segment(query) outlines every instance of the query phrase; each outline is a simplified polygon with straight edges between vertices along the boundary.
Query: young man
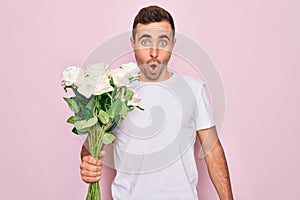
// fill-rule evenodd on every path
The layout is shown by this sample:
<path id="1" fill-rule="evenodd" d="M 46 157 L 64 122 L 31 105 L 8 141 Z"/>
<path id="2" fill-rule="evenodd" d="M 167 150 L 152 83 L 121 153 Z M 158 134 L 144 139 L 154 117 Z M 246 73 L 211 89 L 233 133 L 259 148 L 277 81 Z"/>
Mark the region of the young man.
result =
<path id="1" fill-rule="evenodd" d="M 202 145 L 209 174 L 221 200 L 229 200 L 233 199 L 229 175 L 226 160 L 222 146 L 218 138 L 214 120 L 212 116 L 212 111 L 206 95 L 205 84 L 200 81 L 168 71 L 168 62 L 171 56 L 173 48 L 176 42 L 175 35 L 175 26 L 171 15 L 165 10 L 157 6 L 150 6 L 140 10 L 134 21 L 131 41 L 137 63 L 141 71 L 140 82 L 133 86 L 140 91 L 141 99 L 145 102 L 144 106 L 150 111 L 156 101 L 167 108 L 150 114 L 157 126 L 162 126 L 167 130 L 158 130 L 153 126 L 143 129 L 136 127 L 129 129 L 130 120 L 125 119 L 122 123 L 120 129 L 116 131 L 117 138 L 115 142 L 115 161 L 117 173 L 112 185 L 112 195 L 115 200 L 134 200 L 139 199 L 150 200 L 173 200 L 177 199 L 188 200 L 198 199 L 196 188 L 198 178 L 193 149 L 196 134 L 198 136 Z M 81 176 L 86 183 L 100 181 L 103 161 L 91 157 L 83 145 L 82 152 Z M 143 114 L 134 111 L 131 115 L 136 123 L 145 123 Z M 176 104 L 168 98 L 168 91 L 175 95 L 180 103 L 180 109 L 176 111 Z M 106 152 L 102 151 L 100 155 L 103 159 Z M 127 130 L 130 134 L 124 134 Z"/>

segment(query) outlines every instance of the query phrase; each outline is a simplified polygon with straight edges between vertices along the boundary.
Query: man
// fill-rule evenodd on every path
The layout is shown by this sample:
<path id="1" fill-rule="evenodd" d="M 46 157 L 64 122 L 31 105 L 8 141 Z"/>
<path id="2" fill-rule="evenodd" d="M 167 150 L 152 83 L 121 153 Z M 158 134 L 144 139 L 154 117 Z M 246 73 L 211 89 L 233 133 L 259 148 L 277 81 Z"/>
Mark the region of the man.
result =
<path id="1" fill-rule="evenodd" d="M 117 164 L 117 173 L 112 185 L 112 195 L 115 200 L 133 200 L 137 199 L 152 200 L 164 199 L 169 200 L 180 199 L 187 200 L 198 199 L 196 188 L 198 178 L 194 158 L 193 145 L 195 141 L 195 131 L 200 139 L 210 177 L 221 200 L 229 200 L 233 199 L 227 163 L 222 146 L 218 138 L 212 115 L 212 110 L 206 97 L 205 86 L 202 82 L 188 77 L 181 76 L 168 70 L 167 66 L 176 42 L 175 35 L 175 28 L 172 16 L 165 10 L 157 6 L 149 6 L 140 10 L 134 21 L 131 41 L 137 63 L 141 71 L 139 82 L 135 87 L 140 88 L 154 84 L 152 88 L 166 88 L 176 94 L 181 104 L 181 115 L 170 112 L 165 113 L 166 125 L 168 127 L 168 118 L 172 118 L 171 125 L 167 130 L 160 135 L 158 140 L 154 137 L 149 137 L 145 139 L 129 137 L 120 130 L 115 133 L 117 135 L 115 153 Z M 101 177 L 101 170 L 103 166 L 103 160 L 96 159 L 91 157 L 83 144 L 81 171 L 82 178 L 86 183 L 99 181 Z M 165 106 L 173 105 L 162 98 L 158 94 L 164 94 L 165 90 L 155 93 L 148 88 L 140 91 L 141 99 L 151 102 L 157 100 L 166 102 Z M 146 130 L 135 128 L 131 136 L 146 136 Z M 155 155 L 157 143 L 168 146 Z M 122 123 L 121 128 L 128 126 L 126 119 Z M 143 120 L 139 112 L 133 115 L 140 115 L 135 120 Z M 106 152 L 102 151 L 100 157 L 104 157 Z M 158 119 L 164 114 L 157 114 Z M 135 152 L 130 155 L 125 155 L 129 152 Z M 158 95 L 157 98 L 153 98 L 153 95 Z M 174 133 L 175 128 L 179 133 Z M 156 130 L 149 128 L 151 132 Z M 174 142 L 170 143 L 171 137 Z M 154 85 L 157 83 L 162 85 Z"/>

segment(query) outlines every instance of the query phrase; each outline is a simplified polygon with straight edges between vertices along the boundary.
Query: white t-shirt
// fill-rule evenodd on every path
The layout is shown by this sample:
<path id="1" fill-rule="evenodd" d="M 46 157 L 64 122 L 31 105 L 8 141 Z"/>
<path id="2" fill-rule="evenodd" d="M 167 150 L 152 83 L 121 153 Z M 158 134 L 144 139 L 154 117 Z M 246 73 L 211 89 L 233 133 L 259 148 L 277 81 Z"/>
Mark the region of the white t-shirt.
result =
<path id="1" fill-rule="evenodd" d="M 172 77 L 165 81 L 159 82 L 139 82 L 132 86 L 142 101 L 138 104 L 146 110 L 142 111 L 135 109 L 130 112 L 118 128 L 114 132 L 117 138 L 114 144 L 114 166 L 117 171 L 116 176 L 112 184 L 112 195 L 114 200 L 198 200 L 196 188 L 198 177 L 194 154 L 194 145 L 196 138 L 196 130 L 209 128 L 215 125 L 213 116 L 213 112 L 206 94 L 205 84 L 201 81 L 193 78 L 173 73 Z"/>

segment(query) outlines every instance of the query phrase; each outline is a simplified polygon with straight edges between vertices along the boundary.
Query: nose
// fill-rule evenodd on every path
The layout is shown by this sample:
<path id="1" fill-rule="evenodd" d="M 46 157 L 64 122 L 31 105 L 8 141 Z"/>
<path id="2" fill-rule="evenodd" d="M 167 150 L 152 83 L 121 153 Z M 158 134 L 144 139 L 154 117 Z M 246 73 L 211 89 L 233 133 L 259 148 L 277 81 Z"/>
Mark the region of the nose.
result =
<path id="1" fill-rule="evenodd" d="M 151 47 L 150 50 L 150 56 L 153 58 L 157 58 L 158 54 L 158 50 L 159 51 L 157 47 Z"/>

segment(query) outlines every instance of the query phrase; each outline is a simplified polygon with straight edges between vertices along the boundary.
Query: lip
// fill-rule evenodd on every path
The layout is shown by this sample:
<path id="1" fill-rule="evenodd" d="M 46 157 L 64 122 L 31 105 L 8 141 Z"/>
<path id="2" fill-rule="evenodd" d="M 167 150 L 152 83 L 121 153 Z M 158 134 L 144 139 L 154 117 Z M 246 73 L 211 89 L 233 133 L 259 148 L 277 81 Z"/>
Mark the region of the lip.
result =
<path id="1" fill-rule="evenodd" d="M 158 68 L 157 64 L 150 64 L 149 66 L 149 70 L 151 74 L 156 74 L 158 69 Z"/>

